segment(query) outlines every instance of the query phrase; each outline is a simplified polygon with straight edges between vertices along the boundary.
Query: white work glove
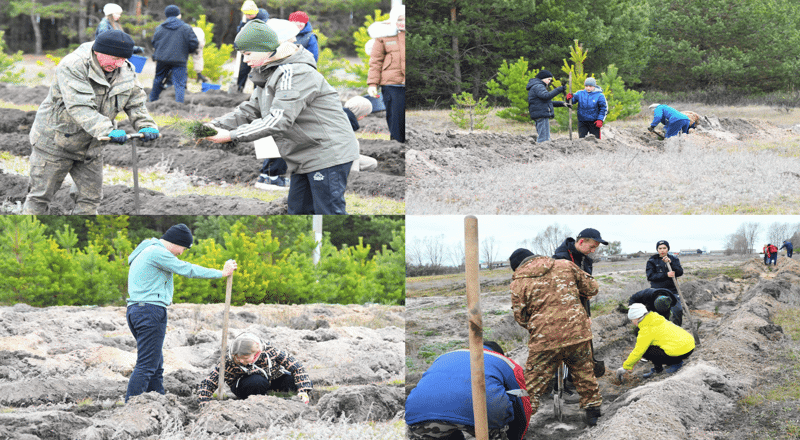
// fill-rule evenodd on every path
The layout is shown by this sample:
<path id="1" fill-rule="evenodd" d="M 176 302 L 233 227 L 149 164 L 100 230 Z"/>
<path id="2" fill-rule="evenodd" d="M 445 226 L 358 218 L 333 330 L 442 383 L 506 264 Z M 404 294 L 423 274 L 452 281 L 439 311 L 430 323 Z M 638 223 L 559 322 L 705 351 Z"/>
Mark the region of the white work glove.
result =
<path id="1" fill-rule="evenodd" d="M 616 370 L 616 377 L 619 382 L 622 383 L 624 382 L 624 376 L 627 370 L 626 370 L 622 367 L 620 367 L 620 368 Z"/>
<path id="2" fill-rule="evenodd" d="M 378 97 L 378 93 L 377 86 L 369 86 L 368 89 L 368 93 L 370 97 L 376 98 Z"/>
<path id="3" fill-rule="evenodd" d="M 308 404 L 309 402 L 309 397 L 307 393 L 305 392 L 300 392 L 299 391 L 298 396 L 302 401 L 304 404 Z"/>

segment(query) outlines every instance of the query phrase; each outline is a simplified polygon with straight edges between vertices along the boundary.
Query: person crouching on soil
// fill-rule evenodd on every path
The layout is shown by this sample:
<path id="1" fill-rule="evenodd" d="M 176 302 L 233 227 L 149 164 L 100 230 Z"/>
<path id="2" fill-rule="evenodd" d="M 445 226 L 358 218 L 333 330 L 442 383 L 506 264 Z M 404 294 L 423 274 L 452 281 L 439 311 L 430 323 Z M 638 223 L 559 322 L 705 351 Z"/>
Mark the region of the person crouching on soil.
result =
<path id="1" fill-rule="evenodd" d="M 654 367 L 647 373 L 643 373 L 643 378 L 648 378 L 665 371 L 669 373 L 676 373 L 683 365 L 683 361 L 691 355 L 695 347 L 694 337 L 687 331 L 667 320 L 658 313 L 649 312 L 644 304 L 635 303 L 628 309 L 628 317 L 634 325 L 639 328 L 635 347 L 623 364 L 617 371 L 617 378 L 622 380 L 624 373 L 632 370 L 637 362 L 643 358 L 653 363 Z M 667 365 L 666 371 L 662 365 Z"/>
<path id="2" fill-rule="evenodd" d="M 597 139 L 601 139 L 601 129 L 608 111 L 606 99 L 601 88 L 597 86 L 595 78 L 589 76 L 585 81 L 585 89 L 574 94 L 567 93 L 565 100 L 569 104 L 578 104 L 577 116 L 578 120 L 578 128 L 579 138 L 585 138 L 588 133 L 593 134 Z"/>
<path id="3" fill-rule="evenodd" d="M 72 213 L 78 215 L 96 215 L 102 196 L 103 161 L 102 152 L 104 144 L 98 138 L 109 137 L 111 141 L 122 144 L 128 140 L 125 131 L 115 129 L 112 122 L 119 112 L 125 112 L 136 130 L 144 135 L 143 141 L 151 141 L 158 137 L 157 125 L 146 109 L 147 96 L 137 78 L 133 66 L 125 60 L 133 55 L 134 40 L 121 30 L 109 30 L 98 35 L 95 41 L 82 44 L 73 52 L 64 57 L 55 69 L 55 78 L 47 96 L 39 107 L 29 135 L 32 151 L 30 158 L 30 188 L 23 207 L 23 214 L 47 214 L 52 198 L 61 185 L 67 174 L 71 175 L 77 189 L 76 204 Z"/>
<path id="4" fill-rule="evenodd" d="M 528 91 L 529 117 L 535 122 L 538 135 L 537 142 L 544 142 L 550 140 L 550 119 L 554 119 L 554 106 L 559 107 L 567 106 L 567 103 L 560 101 L 551 101 L 554 97 L 562 93 L 566 90 L 566 86 L 563 85 L 548 92 L 547 87 L 553 82 L 553 75 L 548 70 L 542 70 L 536 74 L 535 78 L 530 79 L 526 87 Z"/>
<path id="5" fill-rule="evenodd" d="M 303 365 L 287 352 L 265 344 L 259 337 L 251 333 L 242 333 L 232 342 L 229 348 L 225 363 L 225 381 L 237 398 L 246 399 L 252 395 L 265 395 L 268 391 L 291 392 L 297 392 L 300 399 L 307 404 L 309 400 L 309 393 L 312 389 L 312 383 Z M 201 382 L 198 392 L 200 404 L 212 400 L 213 393 L 217 391 L 219 382 L 219 365 L 217 364 L 206 379 Z"/>
<path id="6" fill-rule="evenodd" d="M 359 159 L 358 144 L 335 90 L 316 69 L 316 64 L 310 52 L 290 42 L 279 43 L 277 34 L 263 21 L 255 19 L 245 25 L 235 39 L 235 47 L 243 52 L 245 61 L 253 67 L 251 78 L 256 86 L 249 101 L 241 104 L 231 113 L 212 120 L 210 124 L 219 133 L 206 139 L 216 143 L 235 141 L 247 142 L 274 135 L 281 157 L 287 162 L 287 172 L 291 174 L 288 202 L 288 214 L 347 214 L 344 194 L 352 162 Z"/>
<path id="7" fill-rule="evenodd" d="M 685 133 L 692 127 L 692 123 L 688 116 L 667 105 L 659 104 L 653 104 L 648 107 L 654 111 L 654 116 L 653 120 L 648 128 L 649 132 L 654 132 L 659 122 L 665 126 L 665 131 L 664 135 L 665 139 L 675 136 L 682 132 Z"/>

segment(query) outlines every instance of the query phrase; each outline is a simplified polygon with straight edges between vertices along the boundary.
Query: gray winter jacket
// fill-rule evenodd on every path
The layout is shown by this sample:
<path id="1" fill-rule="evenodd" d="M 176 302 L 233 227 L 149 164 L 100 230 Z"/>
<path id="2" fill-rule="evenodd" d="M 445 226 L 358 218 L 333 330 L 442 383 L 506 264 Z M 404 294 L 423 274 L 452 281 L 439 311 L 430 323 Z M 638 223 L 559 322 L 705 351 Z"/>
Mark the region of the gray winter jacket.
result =
<path id="1" fill-rule="evenodd" d="M 60 157 L 75 160 L 90 160 L 100 155 L 103 144 L 96 138 L 107 136 L 113 129 L 112 120 L 122 111 L 126 112 L 136 131 L 146 127 L 158 128 L 145 106 L 147 98 L 131 64 L 127 62 L 115 71 L 110 83 L 93 55 L 92 41 L 81 45 L 73 52 L 64 57 L 55 69 L 55 80 L 50 88 L 49 93 L 38 109 L 29 136 L 30 142 L 35 148 Z"/>
<path id="2" fill-rule="evenodd" d="M 336 91 L 317 70 L 313 55 L 299 46 L 298 51 L 286 58 L 255 69 L 250 77 L 256 86 L 250 100 L 239 105 L 233 112 L 212 121 L 213 125 L 230 130 L 231 138 L 235 141 L 251 141 L 273 135 L 282 158 L 287 162 L 289 174 L 303 174 L 359 160 L 358 144 Z"/>

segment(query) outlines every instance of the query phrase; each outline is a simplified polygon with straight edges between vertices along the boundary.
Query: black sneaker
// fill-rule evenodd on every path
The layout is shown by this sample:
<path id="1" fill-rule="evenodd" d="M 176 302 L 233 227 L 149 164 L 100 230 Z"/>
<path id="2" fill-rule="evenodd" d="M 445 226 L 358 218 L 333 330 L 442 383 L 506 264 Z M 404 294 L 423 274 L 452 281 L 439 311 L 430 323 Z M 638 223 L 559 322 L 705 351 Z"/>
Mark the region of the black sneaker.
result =
<path id="1" fill-rule="evenodd" d="M 199 71 L 197 74 L 197 80 L 204 83 L 210 83 L 210 82 L 209 78 L 208 78 L 201 73 Z"/>
<path id="2" fill-rule="evenodd" d="M 586 413 L 586 422 L 589 427 L 593 427 L 597 425 L 598 420 L 601 415 L 600 407 L 590 407 L 585 409 Z"/>

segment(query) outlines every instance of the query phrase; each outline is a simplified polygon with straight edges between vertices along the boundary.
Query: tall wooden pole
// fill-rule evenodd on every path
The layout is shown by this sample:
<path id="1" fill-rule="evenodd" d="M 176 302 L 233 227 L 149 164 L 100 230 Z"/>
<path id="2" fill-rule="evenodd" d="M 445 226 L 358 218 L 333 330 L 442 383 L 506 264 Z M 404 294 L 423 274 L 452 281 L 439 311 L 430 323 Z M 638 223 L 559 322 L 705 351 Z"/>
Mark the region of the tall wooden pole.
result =
<path id="1" fill-rule="evenodd" d="M 488 426 L 485 381 L 482 320 L 480 307 L 479 258 L 478 224 L 476 216 L 466 216 L 465 221 L 465 241 L 466 287 L 468 314 L 470 362 L 473 406 L 475 426 L 475 436 L 477 440 L 488 440 Z"/>
<path id="2" fill-rule="evenodd" d="M 569 129 L 569 139 L 572 140 L 572 109 L 571 104 L 568 108 L 569 117 L 568 121 Z M 569 73 L 568 86 L 568 94 L 572 94 L 572 73 L 571 69 Z"/>
<path id="3" fill-rule="evenodd" d="M 692 332 L 692 334 L 695 340 L 696 346 L 700 346 L 700 338 L 696 327 L 693 321 L 688 305 L 685 300 L 679 287 L 677 276 L 672 278 L 678 292 L 682 306 L 683 312 L 687 318 L 688 324 Z M 670 263 L 666 263 L 669 272 L 673 272 Z"/>
<path id="4" fill-rule="evenodd" d="M 229 312 L 232 290 L 232 282 L 233 274 L 228 276 L 226 288 L 226 296 L 223 320 L 223 327 L 220 358 L 219 375 L 218 388 L 217 392 L 218 398 L 221 401 L 223 397 L 223 390 L 225 375 L 225 371 L 227 340 L 229 317 Z"/>

